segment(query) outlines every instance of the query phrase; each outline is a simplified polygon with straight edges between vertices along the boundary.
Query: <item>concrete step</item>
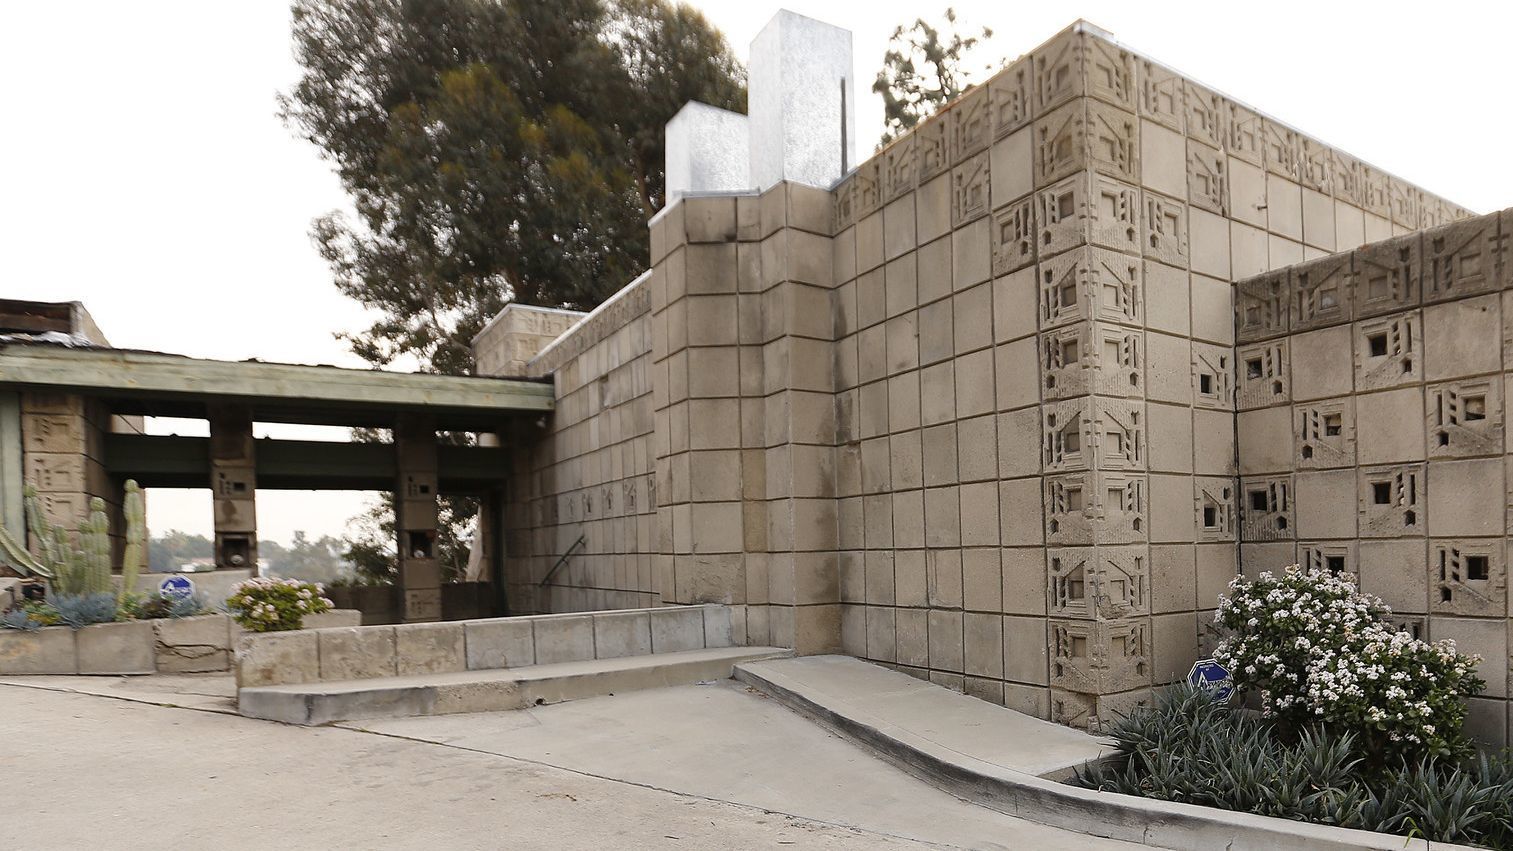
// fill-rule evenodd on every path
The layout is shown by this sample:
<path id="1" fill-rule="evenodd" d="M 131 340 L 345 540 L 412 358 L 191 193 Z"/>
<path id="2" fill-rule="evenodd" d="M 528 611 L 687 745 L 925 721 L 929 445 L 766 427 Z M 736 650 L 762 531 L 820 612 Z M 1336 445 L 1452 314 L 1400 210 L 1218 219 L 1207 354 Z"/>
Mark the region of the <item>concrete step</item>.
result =
<path id="1" fill-rule="evenodd" d="M 792 656 L 792 650 L 769 647 L 728 647 L 500 669 L 240 688 L 238 692 L 238 711 L 242 716 L 302 725 L 319 725 L 337 721 L 512 710 L 582 698 L 730 678 L 738 663 Z"/>

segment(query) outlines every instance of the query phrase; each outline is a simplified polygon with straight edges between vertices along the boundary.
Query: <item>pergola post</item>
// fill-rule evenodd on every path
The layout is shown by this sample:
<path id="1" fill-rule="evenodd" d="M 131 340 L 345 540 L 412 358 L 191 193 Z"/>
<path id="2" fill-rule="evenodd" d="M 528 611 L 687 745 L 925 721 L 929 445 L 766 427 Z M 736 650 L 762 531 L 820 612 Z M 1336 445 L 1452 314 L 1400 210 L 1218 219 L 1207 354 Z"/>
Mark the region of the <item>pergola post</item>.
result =
<path id="1" fill-rule="evenodd" d="M 242 405 L 214 405 L 209 407 L 211 484 L 214 511 L 215 563 L 217 569 L 250 569 L 257 574 L 257 533 L 255 499 L 256 483 L 255 450 L 250 409 Z"/>
<path id="2" fill-rule="evenodd" d="M 403 621 L 407 623 L 440 620 L 441 614 L 440 568 L 437 551 L 438 506 L 438 454 L 434 419 L 420 415 L 406 415 L 398 418 L 394 432 L 398 472 L 394 501 L 397 541 L 399 583 L 401 588 Z"/>

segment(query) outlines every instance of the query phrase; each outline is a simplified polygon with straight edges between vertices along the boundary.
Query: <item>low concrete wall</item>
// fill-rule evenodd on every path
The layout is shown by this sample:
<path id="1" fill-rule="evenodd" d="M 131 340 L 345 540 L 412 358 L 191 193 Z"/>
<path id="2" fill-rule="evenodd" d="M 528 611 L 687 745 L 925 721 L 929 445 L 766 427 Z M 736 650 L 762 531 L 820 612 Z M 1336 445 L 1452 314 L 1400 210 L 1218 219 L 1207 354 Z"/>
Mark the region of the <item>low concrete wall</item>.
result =
<path id="1" fill-rule="evenodd" d="M 720 604 L 458 621 L 309 630 L 292 633 L 249 634 L 236 645 L 234 664 L 239 687 L 260 686 L 497 669 L 733 646 L 734 641 L 730 608 Z"/>
<path id="2" fill-rule="evenodd" d="M 246 632 L 228 615 L 216 613 L 185 618 L 148 620 L 92 625 L 76 630 L 66 626 L 46 627 L 32 631 L 0 629 L 0 675 L 103 675 L 216 672 L 230 670 L 233 649 Z M 303 632 L 325 628 L 358 627 L 362 621 L 360 612 L 340 609 L 306 617 Z"/>

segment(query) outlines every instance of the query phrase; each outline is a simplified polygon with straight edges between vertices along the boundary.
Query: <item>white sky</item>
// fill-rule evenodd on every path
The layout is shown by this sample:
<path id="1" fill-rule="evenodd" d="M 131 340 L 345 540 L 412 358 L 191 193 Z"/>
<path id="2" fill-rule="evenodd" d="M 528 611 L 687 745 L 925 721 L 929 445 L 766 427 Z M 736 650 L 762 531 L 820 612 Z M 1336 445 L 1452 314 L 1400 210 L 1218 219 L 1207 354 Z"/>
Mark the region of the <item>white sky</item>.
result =
<path id="1" fill-rule="evenodd" d="M 346 204 L 337 182 L 313 148 L 293 138 L 276 117 L 275 93 L 295 80 L 285 2 L 94 1 L 5 4 L 0 10 L 0 79 L 6 80 L 7 120 L 0 129 L 0 160 L 8 171 L 0 189 L 0 292 L 11 298 L 83 301 L 115 345 L 218 358 L 361 365 L 332 334 L 364 326 L 364 312 L 336 292 L 307 235 L 310 218 Z M 1022 54 L 1081 16 L 1140 51 L 1354 155 L 1481 213 L 1513 204 L 1513 174 L 1504 151 L 1513 133 L 1513 111 L 1506 108 L 1505 38 L 1513 28 L 1513 5 L 1442 1 L 1434 4 L 1273 2 L 1264 5 L 1182 2 L 1015 3 L 956 0 L 963 26 L 991 26 L 995 35 L 973 60 L 980 66 Z M 858 126 L 863 155 L 881 131 L 881 102 L 869 91 L 892 29 L 922 14 L 938 16 L 948 3 L 704 0 L 694 3 L 725 31 L 739 56 L 780 5 L 852 29 L 861 105 Z M 294 529 L 336 534 L 361 503 L 353 494 L 260 493 L 262 535 L 286 541 Z M 150 527 L 209 533 L 208 493 L 152 492 Z M 188 434 L 185 423 L 163 427 Z"/>

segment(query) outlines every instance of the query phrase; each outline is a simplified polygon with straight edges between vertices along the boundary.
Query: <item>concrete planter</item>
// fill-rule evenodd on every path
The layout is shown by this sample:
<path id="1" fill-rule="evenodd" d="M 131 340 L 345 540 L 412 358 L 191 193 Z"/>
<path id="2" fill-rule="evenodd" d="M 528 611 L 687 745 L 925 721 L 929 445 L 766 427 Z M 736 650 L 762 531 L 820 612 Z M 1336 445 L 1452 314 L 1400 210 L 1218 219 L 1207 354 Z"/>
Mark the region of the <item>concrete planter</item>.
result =
<path id="1" fill-rule="evenodd" d="M 135 621 L 91 625 L 78 630 L 63 626 L 47 627 L 33 631 L 0 629 L 0 676 L 23 675 L 136 675 L 156 673 L 198 673 L 228 671 L 232 665 L 232 649 L 245 632 L 227 615 L 216 613 L 185 618 Z M 361 614 L 354 610 L 337 610 L 307 617 L 302 632 L 314 629 L 360 626 Z"/>

